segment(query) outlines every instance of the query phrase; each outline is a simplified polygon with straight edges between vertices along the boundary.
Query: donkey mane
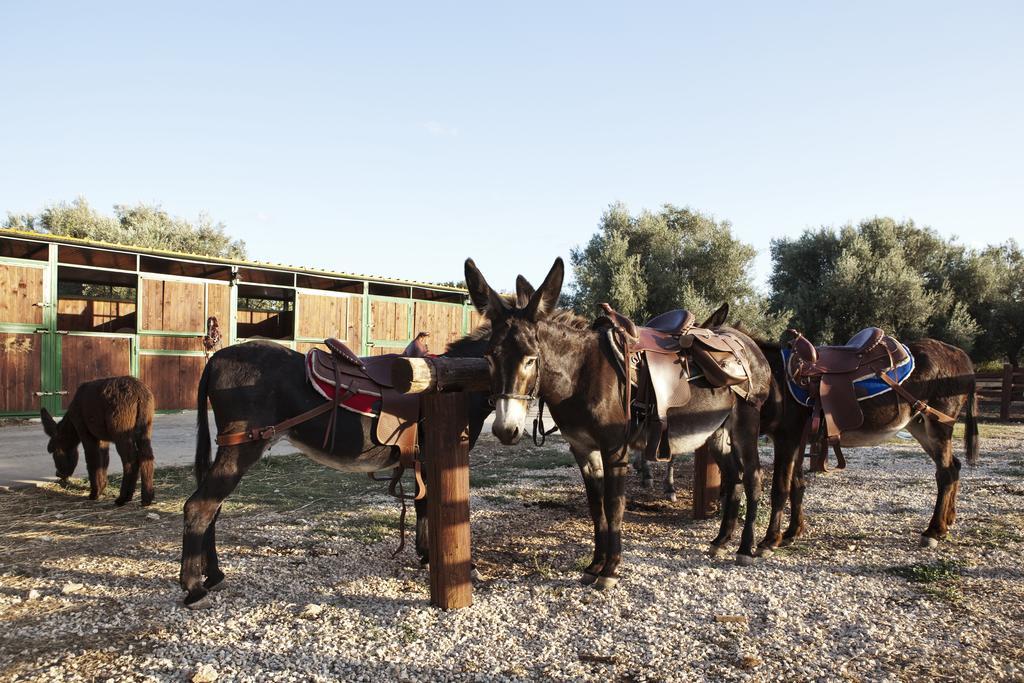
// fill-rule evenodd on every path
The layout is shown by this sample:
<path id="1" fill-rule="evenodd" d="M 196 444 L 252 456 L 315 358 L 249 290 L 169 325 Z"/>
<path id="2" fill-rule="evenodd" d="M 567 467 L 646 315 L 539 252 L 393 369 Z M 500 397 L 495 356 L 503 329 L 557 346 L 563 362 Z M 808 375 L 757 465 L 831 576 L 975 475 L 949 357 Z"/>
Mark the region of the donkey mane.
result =
<path id="1" fill-rule="evenodd" d="M 454 341 L 449 344 L 445 353 L 450 356 L 457 356 L 478 355 L 479 351 L 478 347 L 480 342 L 485 340 L 490 336 L 491 330 L 490 321 L 484 321 L 482 324 L 466 335 Z"/>
<path id="2" fill-rule="evenodd" d="M 480 353 L 478 346 L 480 342 L 489 338 L 491 333 L 491 320 L 484 320 L 478 327 L 466 335 L 450 343 L 447 348 L 446 354 L 452 356 L 476 355 Z M 544 322 L 556 325 L 570 331 L 579 331 L 589 329 L 593 323 L 569 309 L 558 308 L 553 311 L 543 318 Z M 515 300 L 514 296 L 505 294 L 501 296 L 514 304 Z"/>
<path id="3" fill-rule="evenodd" d="M 544 318 L 544 322 L 577 331 L 589 329 L 593 322 L 589 320 L 569 309 L 560 308 L 554 310 Z"/>

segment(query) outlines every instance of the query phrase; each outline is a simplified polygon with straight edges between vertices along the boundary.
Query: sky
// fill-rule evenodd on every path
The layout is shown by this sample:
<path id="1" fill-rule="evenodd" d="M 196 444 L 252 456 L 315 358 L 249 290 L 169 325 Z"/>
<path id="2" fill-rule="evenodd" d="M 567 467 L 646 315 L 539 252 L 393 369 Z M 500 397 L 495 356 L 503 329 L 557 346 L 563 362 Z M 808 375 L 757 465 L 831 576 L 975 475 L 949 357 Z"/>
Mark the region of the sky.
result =
<path id="1" fill-rule="evenodd" d="M 0 3 L 0 83 L 6 104 L 0 108 L 0 213 L 38 211 L 44 204 L 82 197 L 109 214 L 114 204 L 158 203 L 172 214 L 191 218 L 204 211 L 247 243 L 251 259 L 435 282 L 462 279 L 464 258 L 472 256 L 495 288 L 512 289 L 517 272 L 539 284 L 554 259 L 591 238 L 607 205 L 621 200 L 634 212 L 671 202 L 730 221 L 735 236 L 757 247 L 754 281 L 766 285 L 772 239 L 879 215 L 911 219 L 976 246 L 1024 237 L 1024 2 L 747 3 L 265 3 L 5 2 Z"/>

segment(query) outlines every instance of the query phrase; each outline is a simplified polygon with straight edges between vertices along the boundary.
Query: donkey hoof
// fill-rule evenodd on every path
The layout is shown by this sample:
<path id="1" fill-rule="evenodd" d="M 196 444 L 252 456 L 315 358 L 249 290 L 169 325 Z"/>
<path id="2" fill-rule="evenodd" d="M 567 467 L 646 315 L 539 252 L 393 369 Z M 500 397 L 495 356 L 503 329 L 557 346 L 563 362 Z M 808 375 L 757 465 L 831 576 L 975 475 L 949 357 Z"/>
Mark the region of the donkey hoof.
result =
<path id="1" fill-rule="evenodd" d="M 601 576 L 596 580 L 595 588 L 602 591 L 611 589 L 615 587 L 619 581 L 619 577 L 611 577 Z"/>
<path id="2" fill-rule="evenodd" d="M 484 580 L 481 572 L 475 567 L 471 568 L 470 576 L 471 580 L 477 582 Z"/>
<path id="3" fill-rule="evenodd" d="M 671 502 L 677 502 L 678 498 L 676 493 L 675 492 L 671 492 L 666 495 L 666 499 Z"/>
<path id="4" fill-rule="evenodd" d="M 588 586 L 593 584 L 597 581 L 599 577 L 597 575 L 586 572 L 583 572 L 579 580 L 581 585 Z"/>
<path id="5" fill-rule="evenodd" d="M 726 555 L 727 551 L 724 547 L 711 544 L 709 551 L 709 556 L 714 559 L 720 559 Z"/>
<path id="6" fill-rule="evenodd" d="M 224 590 L 227 586 L 224 573 L 220 573 L 219 576 L 211 576 L 204 581 L 204 588 L 208 591 L 214 592 Z"/>
<path id="7" fill-rule="evenodd" d="M 743 567 L 752 566 L 755 562 L 755 558 L 751 555 L 739 554 L 739 552 L 736 556 L 736 564 Z"/>
<path id="8" fill-rule="evenodd" d="M 774 550 L 771 548 L 766 546 L 764 547 L 759 547 L 756 552 L 756 556 L 766 559 L 771 558 L 774 554 Z"/>
<path id="9" fill-rule="evenodd" d="M 936 548 L 939 544 L 939 540 L 929 536 L 922 535 L 920 543 L 920 548 L 926 548 L 931 549 Z"/>
<path id="10" fill-rule="evenodd" d="M 202 595 L 194 597 L 187 596 L 184 602 L 185 607 L 191 610 L 199 610 L 212 608 L 213 604 L 208 594 L 204 592 Z"/>
<path id="11" fill-rule="evenodd" d="M 129 502 L 129 499 L 116 498 L 114 502 L 114 506 L 119 507 L 123 506 Z"/>

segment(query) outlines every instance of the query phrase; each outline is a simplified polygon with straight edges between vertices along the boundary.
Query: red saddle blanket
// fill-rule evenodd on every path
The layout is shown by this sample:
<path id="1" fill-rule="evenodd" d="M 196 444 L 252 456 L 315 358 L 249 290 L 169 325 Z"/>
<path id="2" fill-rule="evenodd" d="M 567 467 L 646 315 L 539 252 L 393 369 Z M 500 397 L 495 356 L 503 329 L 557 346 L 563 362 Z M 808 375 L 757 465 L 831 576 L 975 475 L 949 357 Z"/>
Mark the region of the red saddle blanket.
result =
<path id="1" fill-rule="evenodd" d="M 340 406 L 350 411 L 369 417 L 376 417 L 380 415 L 381 399 L 380 393 L 366 388 L 342 388 L 343 393 L 351 394 L 341 401 Z M 328 401 L 333 401 L 337 391 L 333 374 L 329 377 L 324 375 L 322 366 L 314 362 L 318 349 L 311 349 L 307 353 L 305 359 L 307 379 L 316 391 Z"/>

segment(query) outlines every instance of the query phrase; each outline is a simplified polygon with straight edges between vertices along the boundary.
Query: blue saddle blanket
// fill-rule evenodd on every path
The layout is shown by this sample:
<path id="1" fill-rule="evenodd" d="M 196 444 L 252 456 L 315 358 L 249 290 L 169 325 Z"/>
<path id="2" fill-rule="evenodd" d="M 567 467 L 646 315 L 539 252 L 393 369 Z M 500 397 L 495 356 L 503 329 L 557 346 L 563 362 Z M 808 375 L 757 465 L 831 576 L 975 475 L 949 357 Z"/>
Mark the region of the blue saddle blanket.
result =
<path id="1" fill-rule="evenodd" d="M 865 400 L 892 390 L 881 378 L 874 374 L 870 374 L 853 382 L 858 401 Z M 804 406 L 811 407 L 812 403 L 809 391 L 795 383 L 789 373 L 789 360 L 793 352 L 788 346 L 784 346 L 781 351 L 787 378 L 787 384 L 792 397 Z M 902 363 L 888 372 L 889 377 L 901 384 L 911 375 L 915 367 L 915 360 L 908 347 L 903 345 L 907 352 L 908 358 Z"/>

